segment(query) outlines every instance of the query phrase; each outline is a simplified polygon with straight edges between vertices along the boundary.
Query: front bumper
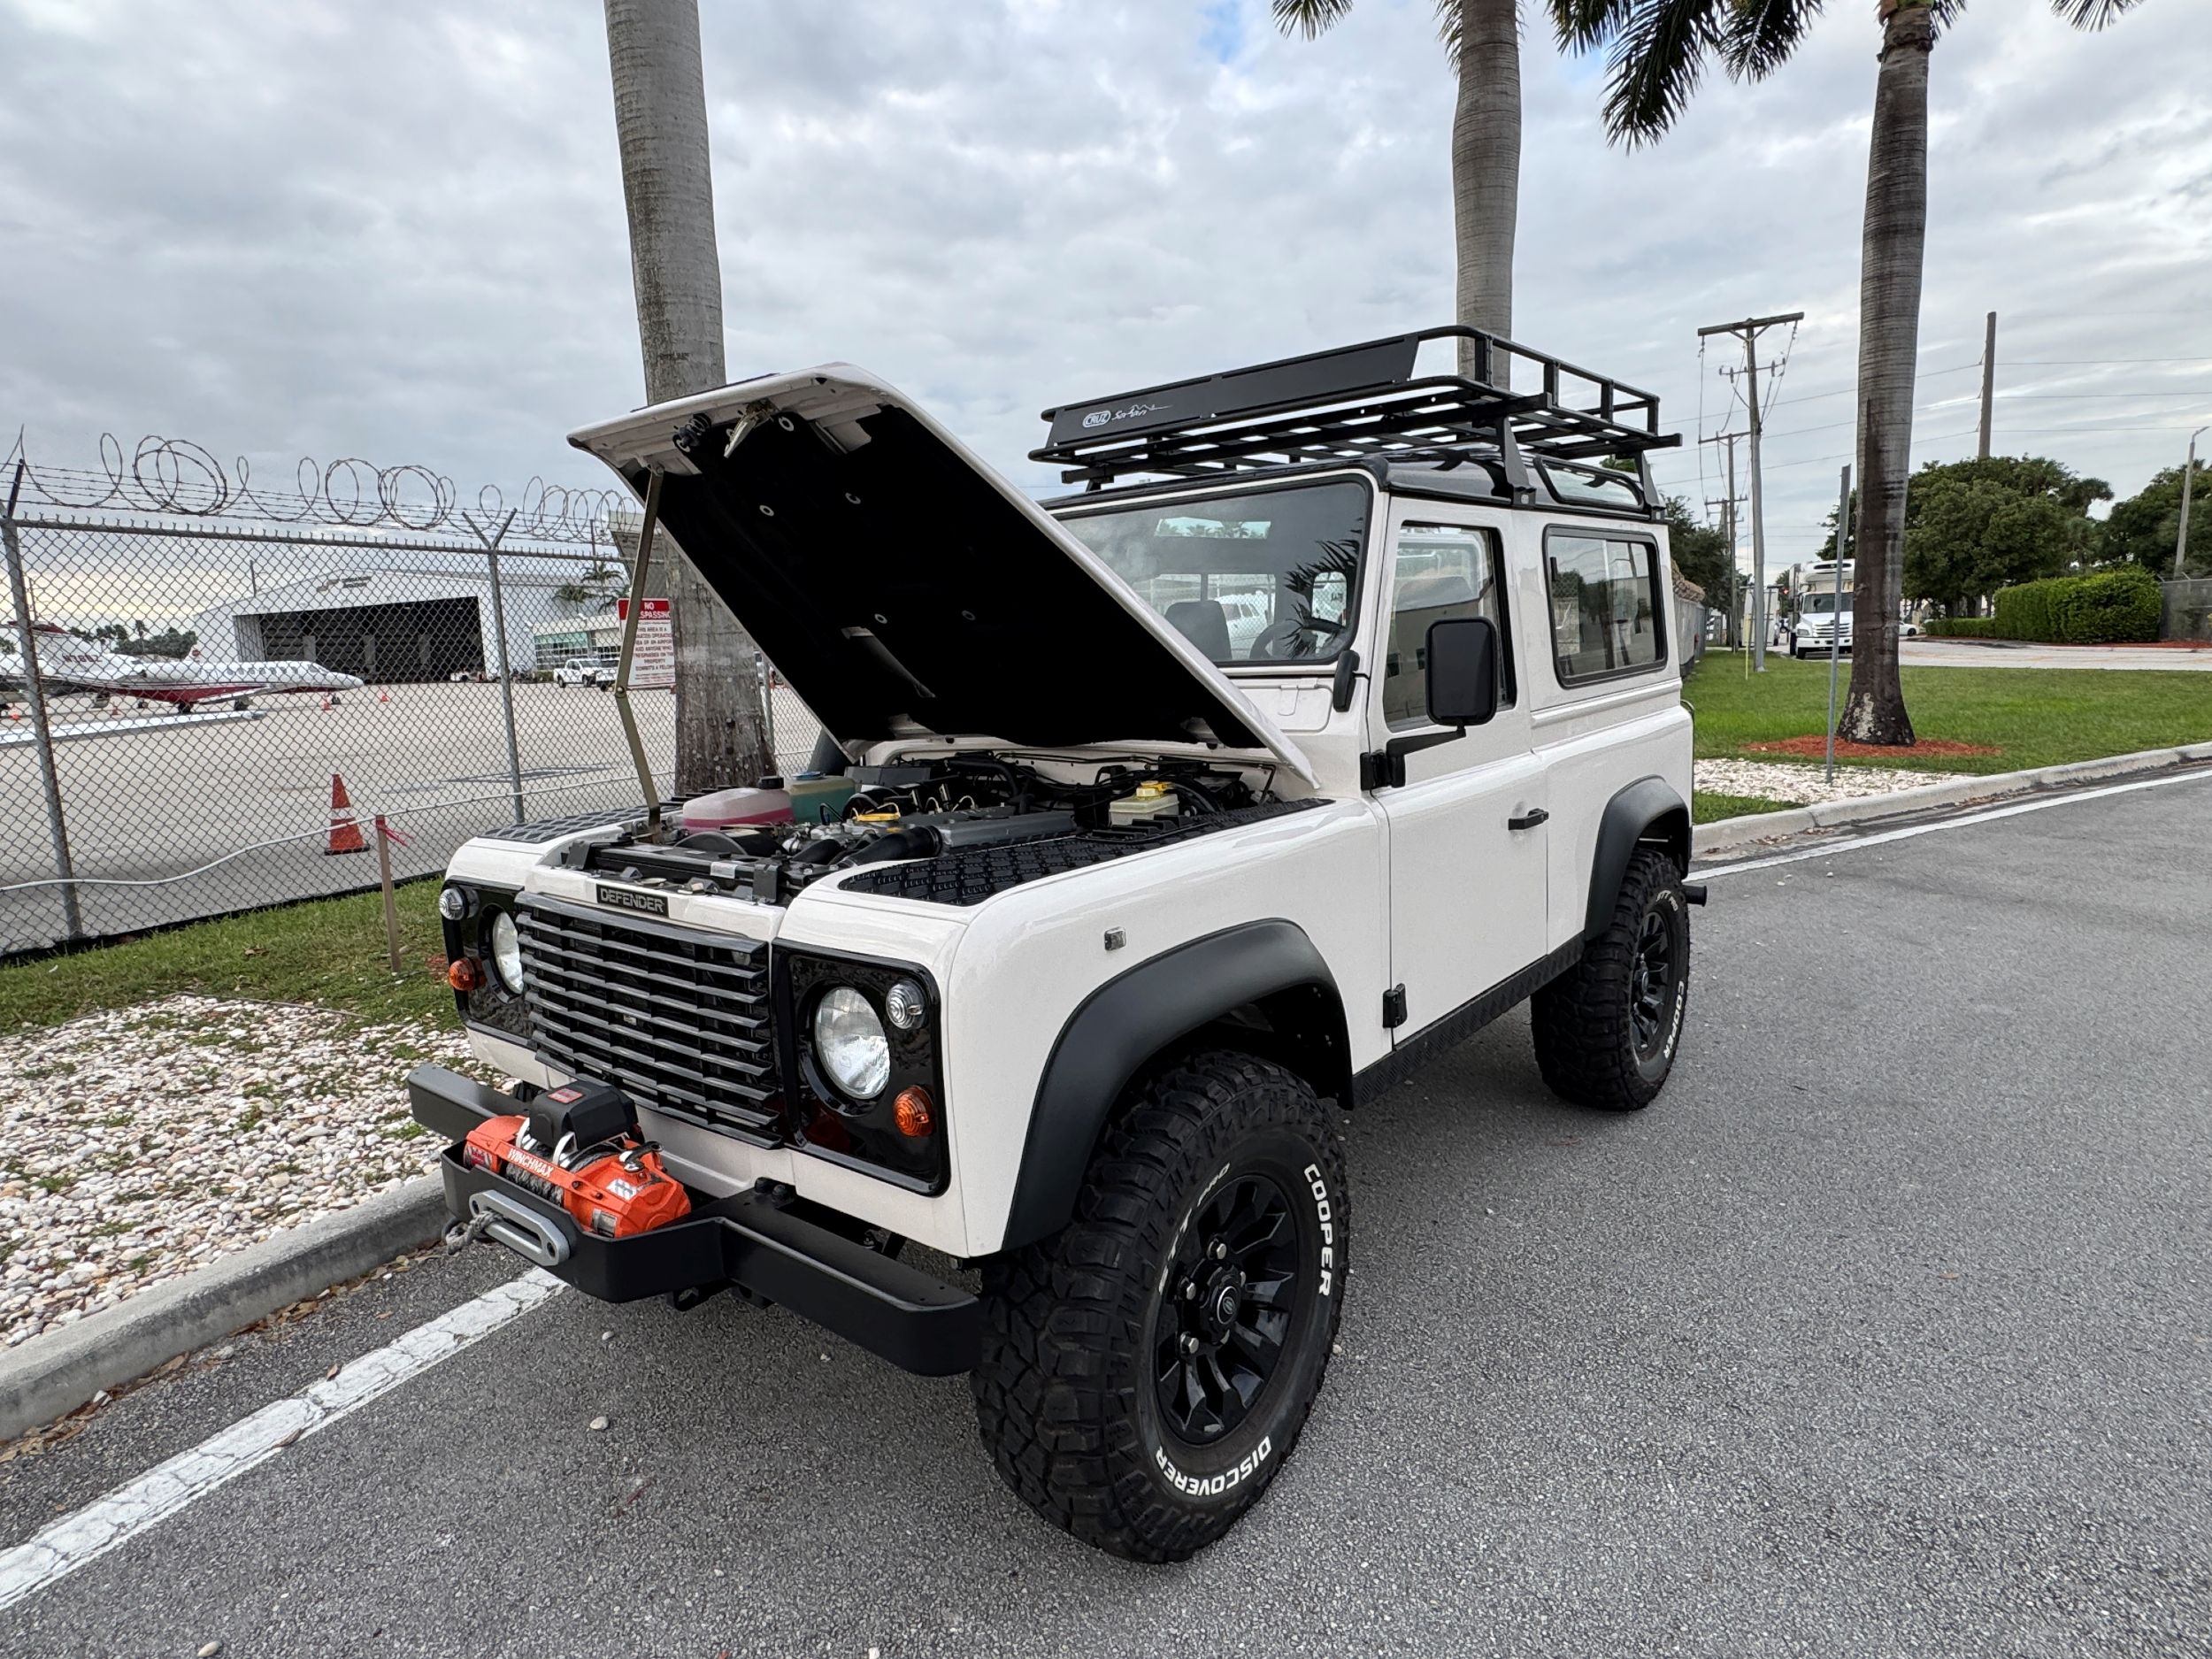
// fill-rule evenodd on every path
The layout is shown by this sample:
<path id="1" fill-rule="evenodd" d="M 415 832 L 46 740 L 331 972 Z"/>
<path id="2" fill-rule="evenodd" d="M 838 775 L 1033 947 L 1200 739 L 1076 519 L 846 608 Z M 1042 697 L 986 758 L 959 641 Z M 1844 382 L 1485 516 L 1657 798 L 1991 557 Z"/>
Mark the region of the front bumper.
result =
<path id="1" fill-rule="evenodd" d="M 972 1368 L 980 1339 L 980 1306 L 973 1295 L 841 1235 L 755 1192 L 695 1201 L 687 1218 L 621 1240 L 586 1233 L 561 1209 L 506 1178 L 464 1163 L 457 1145 L 484 1119 L 513 1112 L 515 1099 L 440 1066 L 424 1065 L 407 1079 L 411 1115 L 449 1142 L 440 1160 L 447 1211 L 466 1223 L 487 1207 L 519 1225 L 493 1230 L 495 1237 L 541 1240 L 543 1246 L 522 1253 L 578 1289 L 608 1302 L 733 1286 L 772 1301 L 918 1375 L 948 1375 Z"/>

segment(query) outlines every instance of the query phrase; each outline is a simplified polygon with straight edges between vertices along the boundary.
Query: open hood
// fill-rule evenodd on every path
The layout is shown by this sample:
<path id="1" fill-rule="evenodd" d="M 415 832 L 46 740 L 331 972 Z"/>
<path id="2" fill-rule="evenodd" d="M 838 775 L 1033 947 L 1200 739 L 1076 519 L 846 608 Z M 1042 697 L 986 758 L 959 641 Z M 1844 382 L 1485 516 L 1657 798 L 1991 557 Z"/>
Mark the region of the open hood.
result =
<path id="1" fill-rule="evenodd" d="M 642 497 L 649 471 L 664 471 L 661 523 L 779 671 L 838 739 L 869 741 L 918 734 L 982 735 L 1034 749 L 1091 743 L 1217 741 L 1230 749 L 1268 753 L 1310 785 L 1315 779 L 1306 757 L 1204 655 L 1055 521 L 893 388 L 847 364 L 741 382 L 575 432 L 569 441 L 612 465 Z"/>

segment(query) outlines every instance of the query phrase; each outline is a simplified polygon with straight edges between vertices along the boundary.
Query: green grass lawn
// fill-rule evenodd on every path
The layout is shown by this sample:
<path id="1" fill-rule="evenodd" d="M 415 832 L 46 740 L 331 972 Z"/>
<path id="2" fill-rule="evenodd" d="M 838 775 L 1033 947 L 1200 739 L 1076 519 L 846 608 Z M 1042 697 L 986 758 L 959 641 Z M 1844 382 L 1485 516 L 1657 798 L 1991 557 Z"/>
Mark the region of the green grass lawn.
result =
<path id="1" fill-rule="evenodd" d="M 1693 822 L 1701 824 L 1746 815 L 1790 810 L 1794 803 L 1763 797 L 1698 790 L 1693 792 Z"/>
<path id="2" fill-rule="evenodd" d="M 1919 737 L 1996 747 L 1999 754 L 1946 757 L 1901 753 L 1896 759 L 1838 764 L 1893 765 L 1947 772 L 1993 773 L 2212 740 L 2212 674 L 2190 672 L 1990 668 L 1908 667 L 1901 672 L 1907 706 Z M 1740 656 L 1709 652 L 1686 678 L 1684 695 L 1695 711 L 1695 755 L 1701 757 L 1788 758 L 1752 754 L 1747 744 L 1825 733 L 1828 664 L 1800 662 L 1770 653 L 1765 674 L 1745 677 Z M 1842 665 L 1839 697 L 1849 677 L 1848 662 Z"/>
<path id="3" fill-rule="evenodd" d="M 410 1018 L 439 1025 L 453 1019 L 452 996 L 442 978 L 442 935 L 434 908 L 440 883 L 419 880 L 396 890 L 407 973 L 395 977 L 388 964 L 380 895 L 369 893 L 188 926 L 123 942 L 0 966 L 0 1031 L 56 1023 L 91 1010 L 130 1006 L 180 991 L 273 1002 L 319 1003 L 355 1013 L 368 1022 Z"/>

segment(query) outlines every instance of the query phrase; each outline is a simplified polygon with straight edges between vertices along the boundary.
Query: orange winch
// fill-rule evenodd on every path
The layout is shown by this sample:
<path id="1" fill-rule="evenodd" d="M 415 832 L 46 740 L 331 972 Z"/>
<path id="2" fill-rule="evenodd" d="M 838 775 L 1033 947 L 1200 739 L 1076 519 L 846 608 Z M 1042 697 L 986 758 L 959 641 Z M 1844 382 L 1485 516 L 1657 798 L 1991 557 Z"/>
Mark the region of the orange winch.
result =
<path id="1" fill-rule="evenodd" d="M 681 1218 L 689 1213 L 690 1201 L 685 1187 L 664 1171 L 657 1147 L 621 1132 L 580 1146 L 574 1132 L 557 1136 L 549 1146 L 538 1141 L 547 1125 L 532 1121 L 533 1113 L 488 1118 L 465 1137 L 463 1156 L 470 1165 L 488 1170 L 560 1206 L 587 1232 L 605 1239 L 626 1239 Z M 565 1090 L 554 1090 L 542 1098 L 557 1104 Z"/>

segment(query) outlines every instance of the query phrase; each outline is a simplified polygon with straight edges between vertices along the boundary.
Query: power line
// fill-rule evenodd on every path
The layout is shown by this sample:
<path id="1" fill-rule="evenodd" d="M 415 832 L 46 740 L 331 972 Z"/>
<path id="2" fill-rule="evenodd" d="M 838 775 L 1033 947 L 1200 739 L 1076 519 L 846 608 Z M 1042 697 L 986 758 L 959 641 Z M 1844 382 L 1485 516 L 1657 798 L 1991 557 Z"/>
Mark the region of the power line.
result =
<path id="1" fill-rule="evenodd" d="M 2212 357 L 2188 357 L 2185 356 L 2116 359 L 2080 359 L 2020 360 L 2012 366 L 2101 366 L 2109 365 L 2166 364 L 2189 362 L 2212 362 Z"/>

